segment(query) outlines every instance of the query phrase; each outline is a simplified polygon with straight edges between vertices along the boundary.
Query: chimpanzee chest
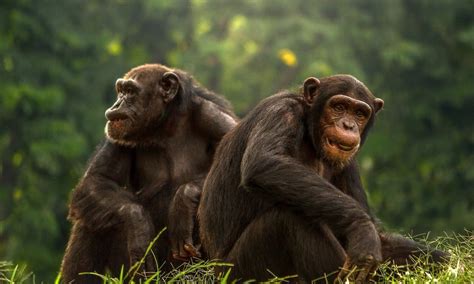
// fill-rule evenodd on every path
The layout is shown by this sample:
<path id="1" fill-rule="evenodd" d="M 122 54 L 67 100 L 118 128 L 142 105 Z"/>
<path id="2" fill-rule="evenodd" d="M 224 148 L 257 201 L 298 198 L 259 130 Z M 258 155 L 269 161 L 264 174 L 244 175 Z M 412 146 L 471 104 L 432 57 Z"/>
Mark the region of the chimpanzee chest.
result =
<path id="1" fill-rule="evenodd" d="M 136 191 L 150 191 L 148 190 L 158 191 L 162 188 L 175 188 L 181 185 L 192 181 L 201 176 L 206 174 L 210 166 L 212 155 L 209 154 L 209 144 L 200 139 L 191 139 L 186 143 L 170 146 L 171 149 L 157 148 L 136 149 L 134 163 L 132 166 L 131 182 L 134 186 Z"/>

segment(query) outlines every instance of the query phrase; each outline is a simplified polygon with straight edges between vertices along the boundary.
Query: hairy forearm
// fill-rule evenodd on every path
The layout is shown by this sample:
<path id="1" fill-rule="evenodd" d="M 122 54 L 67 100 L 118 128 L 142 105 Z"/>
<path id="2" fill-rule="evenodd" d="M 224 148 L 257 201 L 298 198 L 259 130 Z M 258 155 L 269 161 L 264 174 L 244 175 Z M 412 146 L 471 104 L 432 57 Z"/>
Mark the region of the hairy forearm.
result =
<path id="1" fill-rule="evenodd" d="M 121 208 L 130 204 L 134 204 L 135 198 L 133 194 L 125 189 L 130 169 L 130 150 L 113 144 L 106 141 L 94 155 L 83 177 L 72 193 L 69 215 L 70 219 L 78 221 L 83 220 L 87 220 L 87 225 L 93 229 L 100 229 L 110 227 L 125 220 L 120 212 Z"/>
<path id="2" fill-rule="evenodd" d="M 93 185 L 86 182 L 78 185 L 72 195 L 70 206 L 69 218 L 76 221 L 81 220 L 87 220 L 87 222 L 83 222 L 90 228 L 99 230 L 111 227 L 124 221 L 120 211 L 125 205 L 134 204 L 134 197 L 132 193 L 125 190 L 110 182 L 104 182 L 102 181 L 97 184 Z"/>
<path id="3" fill-rule="evenodd" d="M 291 157 L 279 156 L 270 156 L 260 155 L 248 161 L 242 168 L 242 184 L 255 192 L 264 195 L 267 200 L 272 200 L 276 203 L 286 206 L 292 210 L 298 212 L 307 218 L 311 222 L 317 224 L 321 222 L 328 224 L 333 230 L 342 231 L 350 231 L 360 225 L 371 223 L 371 218 L 356 201 L 333 186 L 315 173 L 294 161 Z"/>

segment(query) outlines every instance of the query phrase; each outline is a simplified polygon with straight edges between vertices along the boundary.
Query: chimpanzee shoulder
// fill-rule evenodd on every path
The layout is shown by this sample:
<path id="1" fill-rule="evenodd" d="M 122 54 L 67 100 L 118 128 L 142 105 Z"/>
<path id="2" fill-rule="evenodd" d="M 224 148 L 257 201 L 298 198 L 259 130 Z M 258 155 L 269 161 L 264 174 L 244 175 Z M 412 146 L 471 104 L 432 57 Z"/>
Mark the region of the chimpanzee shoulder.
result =
<path id="1" fill-rule="evenodd" d="M 196 96 L 211 102 L 218 106 L 220 110 L 224 112 L 229 115 L 235 116 L 232 106 L 228 100 L 204 87 L 190 74 L 182 70 L 178 69 L 174 69 L 174 72 L 180 77 L 182 81 L 182 85 L 184 92 L 187 96 Z"/>

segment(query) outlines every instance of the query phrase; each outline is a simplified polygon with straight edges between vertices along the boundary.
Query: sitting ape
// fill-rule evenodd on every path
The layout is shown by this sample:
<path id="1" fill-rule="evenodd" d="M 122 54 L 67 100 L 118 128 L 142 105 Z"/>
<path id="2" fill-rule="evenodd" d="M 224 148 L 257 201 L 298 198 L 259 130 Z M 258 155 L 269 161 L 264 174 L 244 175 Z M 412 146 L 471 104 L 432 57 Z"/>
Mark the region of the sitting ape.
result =
<path id="1" fill-rule="evenodd" d="M 427 248 L 401 236 L 389 235 L 379 230 L 369 209 L 355 158 L 374 121 L 375 115 L 383 106 L 383 100 L 374 97 L 364 85 L 352 76 L 337 75 L 321 79 L 307 78 L 300 94 L 284 92 L 265 99 L 222 140 L 217 150 L 214 162 L 206 179 L 198 212 L 202 244 L 211 258 L 233 263 L 231 278 L 266 280 L 272 277 L 268 270 L 279 276 L 298 275 L 301 280 L 308 281 L 342 269 L 339 274 L 340 279 L 345 279 L 349 269 L 357 267 L 356 272 L 350 274 L 350 281 L 365 282 L 380 261 L 390 260 L 397 264 L 405 264 L 410 261 L 409 256 L 427 252 Z M 445 254 L 440 251 L 433 251 L 430 256 L 433 261 L 440 262 Z M 329 278 L 336 279 L 337 273 L 333 274 Z"/>
<path id="2" fill-rule="evenodd" d="M 98 277 L 89 275 L 77 276 L 81 272 L 103 272 L 107 269 L 117 276 L 122 265 L 129 266 L 142 258 L 149 243 L 163 227 L 168 226 L 168 237 L 162 236 L 155 246 L 154 253 L 160 265 L 172 251 L 173 258 L 183 259 L 200 255 L 193 243 L 193 238 L 197 233 L 194 223 L 203 180 L 211 164 L 215 148 L 223 135 L 236 125 L 236 119 L 227 101 L 202 87 L 190 76 L 182 71 L 156 64 L 139 66 L 133 69 L 116 82 L 117 101 L 104 113 L 107 119 L 106 132 L 107 139 L 91 160 L 87 170 L 72 194 L 69 216 L 74 225 L 61 267 L 64 282 L 85 283 L 102 282 Z M 145 260 L 143 270 L 154 271 L 155 260 L 151 254 Z"/>

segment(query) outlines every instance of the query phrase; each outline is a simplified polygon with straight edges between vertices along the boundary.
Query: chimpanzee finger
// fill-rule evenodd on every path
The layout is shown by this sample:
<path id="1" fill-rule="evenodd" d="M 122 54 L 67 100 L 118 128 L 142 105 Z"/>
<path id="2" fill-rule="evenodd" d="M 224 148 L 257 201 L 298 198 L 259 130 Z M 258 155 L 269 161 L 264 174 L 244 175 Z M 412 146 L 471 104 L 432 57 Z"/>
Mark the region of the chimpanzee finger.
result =
<path id="1" fill-rule="evenodd" d="M 179 246 L 179 256 L 184 259 L 187 260 L 190 256 L 187 251 L 186 251 L 184 246 L 185 244 L 183 240 L 181 240 L 178 242 Z"/>
<path id="2" fill-rule="evenodd" d="M 365 267 L 360 269 L 359 269 L 354 277 L 354 282 L 358 284 L 361 283 L 366 283 L 370 272 L 370 267 Z"/>
<path id="3" fill-rule="evenodd" d="M 192 244 L 186 243 L 184 245 L 184 249 L 193 257 L 201 257 L 201 255 L 197 248 L 195 248 Z"/>
<path id="4" fill-rule="evenodd" d="M 354 281 L 357 283 L 364 283 L 370 281 L 371 278 L 378 267 L 378 263 L 372 256 L 368 256 L 365 261 L 365 264 L 361 265 L 361 269 L 359 270 L 358 271 L 357 276 L 356 276 Z"/>
<path id="5" fill-rule="evenodd" d="M 173 259 L 180 261 L 187 261 L 190 259 L 188 258 L 182 257 L 178 254 L 174 254 L 176 255 L 173 255 Z"/>
<path id="6" fill-rule="evenodd" d="M 172 252 L 172 255 L 173 259 L 181 261 L 187 261 L 188 259 L 188 257 L 182 257 L 181 254 L 182 254 L 178 246 L 178 249 L 176 251 Z"/>
<path id="7" fill-rule="evenodd" d="M 372 279 L 374 277 L 375 277 L 376 272 L 379 266 L 379 263 L 375 262 L 377 263 L 374 263 L 370 270 L 369 275 L 368 281 Z"/>
<path id="8" fill-rule="evenodd" d="M 343 283 L 347 276 L 349 271 L 348 271 L 345 269 L 341 269 L 340 272 L 339 272 L 337 277 L 335 283 Z"/>
<path id="9" fill-rule="evenodd" d="M 185 240 L 184 245 L 184 249 L 193 257 L 201 257 L 201 255 L 197 246 L 194 246 L 193 240 L 191 236 L 188 236 Z"/>
<path id="10" fill-rule="evenodd" d="M 352 266 L 349 260 L 346 260 L 337 277 L 335 281 L 335 283 L 343 283 L 345 279 L 349 276 L 352 270 L 351 271 Z"/>
<path id="11" fill-rule="evenodd" d="M 189 258 L 185 257 L 181 257 L 181 255 L 180 248 L 183 246 L 180 246 L 180 242 L 176 240 L 173 240 L 171 241 L 172 245 L 171 250 L 173 259 L 179 260 L 181 261 L 185 261 Z"/>
<path id="12" fill-rule="evenodd" d="M 178 256 L 179 256 L 178 244 L 177 240 L 173 239 L 171 241 L 171 249 L 172 257 L 175 258 Z"/>

